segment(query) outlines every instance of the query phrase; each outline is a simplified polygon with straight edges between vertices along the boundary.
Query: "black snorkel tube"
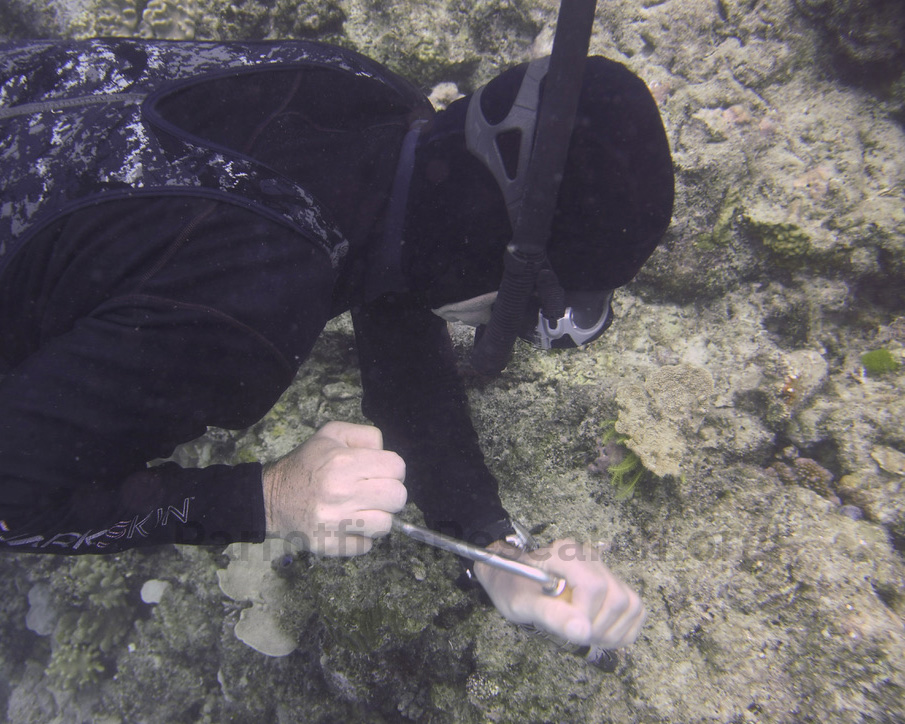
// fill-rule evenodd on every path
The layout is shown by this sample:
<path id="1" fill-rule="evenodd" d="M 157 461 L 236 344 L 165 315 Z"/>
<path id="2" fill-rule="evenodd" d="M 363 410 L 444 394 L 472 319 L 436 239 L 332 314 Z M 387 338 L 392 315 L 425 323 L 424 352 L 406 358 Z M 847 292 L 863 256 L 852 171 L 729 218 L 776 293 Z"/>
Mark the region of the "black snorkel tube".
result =
<path id="1" fill-rule="evenodd" d="M 596 0 L 561 0 L 556 29 L 544 93 L 539 109 L 534 145 L 528 166 L 526 188 L 510 243 L 505 253 L 503 276 L 490 321 L 474 348 L 471 359 L 472 369 L 481 374 L 491 376 L 499 374 L 508 362 L 531 295 L 536 289 L 540 298 L 544 316 L 555 319 L 564 313 L 563 291 L 546 261 L 546 251 L 575 118 L 596 7 Z"/>

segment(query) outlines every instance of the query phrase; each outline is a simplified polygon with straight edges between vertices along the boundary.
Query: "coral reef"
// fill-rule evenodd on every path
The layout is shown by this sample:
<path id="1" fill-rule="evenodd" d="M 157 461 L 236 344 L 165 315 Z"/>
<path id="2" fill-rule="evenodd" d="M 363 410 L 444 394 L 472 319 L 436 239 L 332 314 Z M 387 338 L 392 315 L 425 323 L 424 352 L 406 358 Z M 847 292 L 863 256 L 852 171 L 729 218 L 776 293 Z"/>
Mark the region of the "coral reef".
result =
<path id="1" fill-rule="evenodd" d="M 49 583 L 42 581 L 32 586 L 28 593 L 29 610 L 24 620 L 30 630 L 50 641 L 50 654 L 45 671 L 48 684 L 57 696 L 90 689 L 111 676 L 116 655 L 134 624 L 136 612 L 128 600 L 128 586 L 124 574 L 115 563 L 103 557 L 84 557 L 66 562 Z"/>
<path id="2" fill-rule="evenodd" d="M 809 237 L 801 228 L 790 222 L 773 223 L 761 222 L 747 217 L 747 222 L 754 233 L 767 249 L 781 258 L 783 262 L 803 264 L 806 256 L 811 247 Z"/>
<path id="3" fill-rule="evenodd" d="M 832 55 L 859 70 L 868 70 L 870 78 L 868 85 L 889 84 L 901 78 L 905 67 L 905 21 L 900 4 L 894 0 L 796 0 L 795 7 L 819 29 Z M 843 67 L 846 77 L 855 82 L 864 83 L 865 75 Z"/>
<path id="4" fill-rule="evenodd" d="M 47 677 L 51 686 L 55 686 L 65 690 L 73 691 L 97 684 L 106 670 L 101 658 L 101 653 L 99 649 L 89 643 L 69 643 L 58 645 L 54 650 L 46 670 Z"/>
<path id="5" fill-rule="evenodd" d="M 468 91 L 486 81 L 507 65 L 523 61 L 550 15 L 550 4 L 533 0 L 482 0 L 468 3 L 442 0 L 414 4 L 392 3 L 381 0 L 349 0 L 342 5 L 347 17 L 344 27 L 345 38 L 358 50 L 385 63 L 392 69 L 413 79 L 426 90 L 441 81 L 451 81 Z"/>
<path id="6" fill-rule="evenodd" d="M 250 39 L 311 38 L 328 38 L 339 35 L 346 16 L 341 3 L 331 0 L 325 2 L 317 0 L 277 0 L 273 1 L 251 0 L 242 0 L 235 2 L 224 0 L 216 0 L 205 4 L 205 11 L 200 30 L 203 35 L 217 39 L 227 39 L 235 37 Z"/>
<path id="7" fill-rule="evenodd" d="M 905 475 L 905 453 L 891 447 L 881 445 L 871 449 L 870 455 L 873 459 L 883 471 L 894 475 L 901 476 Z"/>
<path id="8" fill-rule="evenodd" d="M 282 721 L 587 722 L 896 721 L 905 719 L 905 400 L 903 367 L 874 371 L 863 353 L 884 349 L 899 360 L 905 343 L 905 196 L 901 15 L 894 0 L 800 0 L 651 2 L 600 2 L 592 50 L 624 62 L 651 85 L 675 153 L 677 200 L 673 227 L 637 280 L 615 296 L 616 322 L 604 338 L 580 352 L 544 355 L 520 348 L 500 380 L 468 390 L 478 433 L 507 508 L 544 540 L 568 536 L 592 542 L 607 564 L 640 592 L 650 615 L 642 635 L 609 675 L 504 621 L 474 593 L 457 588 L 457 561 L 392 535 L 358 560 L 291 558 L 284 566 L 260 568 L 255 590 L 229 599 L 217 582 L 236 567 L 216 550 L 184 548 L 77 561 L 5 555 L 0 563 L 7 594 L 0 598 L 0 709 L 10 721 Z M 549 49 L 556 2 L 549 0 L 394 3 L 374 0 L 177 3 L 163 0 L 50 0 L 39 10 L 16 1 L 0 9 L 7 35 L 189 35 L 199 39 L 317 37 L 351 46 L 414 78 L 425 90 L 445 82 L 466 93 L 501 69 Z M 182 465 L 271 459 L 287 452 L 330 418 L 363 422 L 350 319 L 332 321 L 311 358 L 272 413 L 247 431 L 214 430 L 173 454 Z M 615 504 L 621 489 L 601 483 L 602 470 L 635 461 L 597 458 L 608 420 L 645 467 L 665 477 Z M 267 657 L 235 638 L 248 603 L 273 583 L 268 614 L 297 648 L 282 658 Z M 142 603 L 138 593 L 149 578 L 170 583 L 158 604 Z M 464 355 L 472 332 L 454 328 L 454 342 Z"/>
<path id="9" fill-rule="evenodd" d="M 65 33 L 77 38 L 102 37 L 136 37 L 145 0 L 96 0 L 96 4 L 87 6 L 68 28 Z"/>
<path id="10" fill-rule="evenodd" d="M 815 492 L 825 498 L 838 502 L 835 490 L 831 485 L 834 479 L 833 474 L 814 460 L 806 457 L 793 457 L 790 463 L 784 462 L 776 462 L 770 467 L 777 475 L 782 482 L 788 485 L 799 485 Z M 793 454 L 797 456 L 797 451 Z"/>
<path id="11" fill-rule="evenodd" d="M 729 38 L 695 68 L 684 60 L 684 50 L 673 46 L 683 35 L 679 29 L 686 17 L 663 7 L 672 24 L 669 37 L 658 37 L 657 52 L 671 54 L 682 68 L 677 74 L 650 73 L 660 86 L 672 89 L 660 104 L 674 145 L 679 182 L 676 212 L 668 240 L 642 272 L 643 278 L 678 301 L 723 294 L 743 279 L 770 276 L 803 266 L 824 270 L 855 283 L 895 287 L 894 279 L 901 275 L 905 216 L 901 195 L 901 172 L 888 163 L 901 143 L 901 127 L 862 95 L 849 93 L 831 79 L 803 71 L 784 77 L 769 76 L 756 82 L 732 82 L 748 59 L 773 44 L 775 57 L 787 67 L 807 68 L 813 48 L 778 38 L 767 28 L 775 19 L 791 28 L 801 23 L 787 3 L 775 2 L 756 16 L 765 26 L 751 29 L 753 36 L 768 39 L 739 47 Z M 757 22 L 752 14 L 744 22 Z M 744 37 L 734 26 L 735 37 Z"/>
<path id="12" fill-rule="evenodd" d="M 104 37 L 139 37 L 149 39 L 176 40 L 189 40 L 195 37 L 196 25 L 203 20 L 202 6 L 194 0 L 93 0 L 93 4 L 88 4 L 66 28 L 64 34 L 77 38 Z"/>
<path id="13" fill-rule="evenodd" d="M 53 32 L 56 18 L 52 8 L 42 4 L 37 4 L 23 0 L 8 0 L 0 5 L 0 39 L 43 37 Z"/>

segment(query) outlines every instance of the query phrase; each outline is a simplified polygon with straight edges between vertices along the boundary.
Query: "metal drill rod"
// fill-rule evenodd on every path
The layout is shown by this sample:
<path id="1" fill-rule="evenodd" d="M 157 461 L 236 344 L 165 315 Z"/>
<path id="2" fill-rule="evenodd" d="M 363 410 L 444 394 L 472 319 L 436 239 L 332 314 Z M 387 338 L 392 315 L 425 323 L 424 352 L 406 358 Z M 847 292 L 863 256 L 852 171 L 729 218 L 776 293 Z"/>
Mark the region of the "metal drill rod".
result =
<path id="1" fill-rule="evenodd" d="M 567 581 L 561 577 L 526 563 L 509 559 L 484 548 L 393 518 L 392 528 L 418 541 L 447 551 L 472 560 L 485 563 L 490 566 L 527 578 L 541 584 L 544 593 L 556 597 L 566 591 Z"/>

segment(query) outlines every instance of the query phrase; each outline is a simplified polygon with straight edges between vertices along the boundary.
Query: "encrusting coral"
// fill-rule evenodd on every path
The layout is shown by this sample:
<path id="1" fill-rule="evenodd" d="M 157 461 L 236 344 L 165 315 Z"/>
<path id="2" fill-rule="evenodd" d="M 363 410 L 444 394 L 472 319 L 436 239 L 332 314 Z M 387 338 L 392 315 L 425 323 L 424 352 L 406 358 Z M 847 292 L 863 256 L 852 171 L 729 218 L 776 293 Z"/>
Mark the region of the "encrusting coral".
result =
<path id="1" fill-rule="evenodd" d="M 833 474 L 813 459 L 804 457 L 795 457 L 790 463 L 782 462 L 775 463 L 770 467 L 786 485 L 799 485 L 809 489 L 828 499 L 838 502 L 837 494 L 831 486 L 834 479 Z"/>
<path id="2" fill-rule="evenodd" d="M 713 390 L 713 378 L 706 369 L 685 363 L 677 365 L 666 365 L 655 370 L 646 377 L 643 385 L 628 383 L 619 388 L 616 399 L 620 410 L 615 426 L 616 431 L 626 436 L 625 444 L 638 456 L 642 465 L 658 476 L 670 475 L 678 478 L 683 458 L 690 453 L 690 441 L 697 434 L 710 407 Z"/>
<path id="3" fill-rule="evenodd" d="M 773 223 L 761 221 L 748 217 L 746 221 L 750 228 L 768 250 L 779 257 L 785 263 L 796 262 L 800 263 L 810 250 L 811 244 L 808 234 L 797 225 L 791 222 L 785 222 Z"/>

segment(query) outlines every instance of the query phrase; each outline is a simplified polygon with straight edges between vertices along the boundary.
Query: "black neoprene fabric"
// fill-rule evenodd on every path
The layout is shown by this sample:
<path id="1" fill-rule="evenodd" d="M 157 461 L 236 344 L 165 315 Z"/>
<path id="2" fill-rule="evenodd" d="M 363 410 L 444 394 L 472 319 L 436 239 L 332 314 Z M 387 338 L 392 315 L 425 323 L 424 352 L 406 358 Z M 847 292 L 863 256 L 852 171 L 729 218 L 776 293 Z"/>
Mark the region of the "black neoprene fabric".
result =
<path id="1" fill-rule="evenodd" d="M 365 306 L 361 296 L 369 243 L 381 232 L 380 217 L 390 191 L 399 145 L 408 125 L 407 109 L 387 107 L 319 71 L 311 77 L 276 72 L 181 92 L 160 105 L 160 111 L 195 135 L 242 150 L 310 188 L 335 217 L 353 248 L 338 271 L 305 237 L 238 206 L 199 198 L 141 198 L 99 204 L 67 216 L 31 239 L 0 280 L 0 354 L 6 374 L 0 384 L 0 541 L 12 549 L 57 553 L 95 553 L 170 542 L 209 544 L 262 539 L 265 533 L 260 464 L 183 469 L 172 463 L 147 469 L 146 461 L 170 455 L 175 445 L 201 435 L 208 425 L 239 429 L 258 421 L 289 384 L 328 319 L 353 306 L 362 355 L 366 411 L 383 430 L 389 447 L 402 451 L 408 463 L 411 494 L 432 523 L 461 528 L 497 520 L 504 515 L 469 420 L 444 324 L 412 297 Z M 342 91 L 355 92 L 352 115 L 336 116 L 330 105 L 342 104 Z M 312 92 L 325 100 L 305 105 Z M 280 107 L 286 112 L 261 126 Z"/>
<path id="2" fill-rule="evenodd" d="M 463 537 L 497 529 L 506 515 L 473 430 L 445 323 L 430 308 L 494 290 L 500 281 L 502 253 L 511 233 L 499 190 L 485 166 L 464 148 L 464 100 L 431 119 L 417 148 L 400 255 L 407 290 L 366 296 L 364 290 L 382 288 L 372 251 L 384 241 L 384 222 L 403 139 L 413 120 L 432 114 L 415 92 L 381 93 L 373 78 L 294 66 L 231 75 L 180 87 L 157 101 L 159 117 L 200 144 L 236 152 L 310 192 L 349 245 L 337 267 L 313 238 L 220 195 L 141 193 L 109 202 L 99 198 L 41 228 L 16 252 L 0 280 L 0 547 L 38 552 L 93 553 L 172 542 L 207 544 L 261 540 L 265 534 L 260 464 L 183 469 L 174 464 L 146 467 L 211 426 L 242 429 L 261 419 L 291 382 L 329 318 L 352 309 L 364 391 L 363 410 L 406 461 L 409 498 L 421 508 L 429 525 Z M 617 63 L 591 58 L 580 123 L 573 144 L 550 248 L 550 259 L 566 289 L 608 289 L 628 282 L 659 241 L 672 211 L 672 167 L 657 107 L 642 82 Z M 487 88 L 491 115 L 501 116 L 517 90 L 523 69 L 513 69 Z"/>

